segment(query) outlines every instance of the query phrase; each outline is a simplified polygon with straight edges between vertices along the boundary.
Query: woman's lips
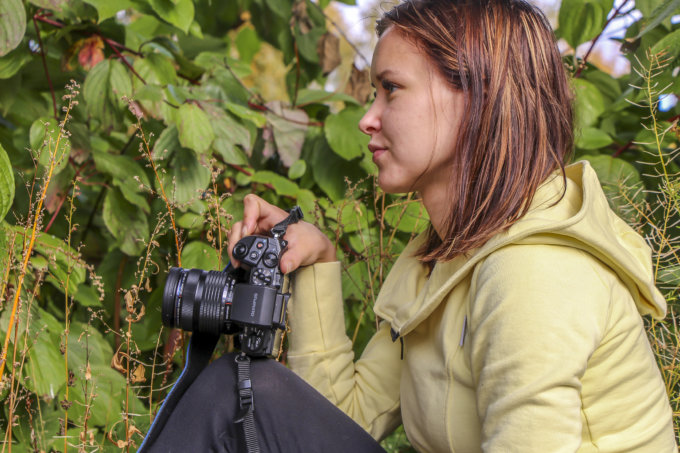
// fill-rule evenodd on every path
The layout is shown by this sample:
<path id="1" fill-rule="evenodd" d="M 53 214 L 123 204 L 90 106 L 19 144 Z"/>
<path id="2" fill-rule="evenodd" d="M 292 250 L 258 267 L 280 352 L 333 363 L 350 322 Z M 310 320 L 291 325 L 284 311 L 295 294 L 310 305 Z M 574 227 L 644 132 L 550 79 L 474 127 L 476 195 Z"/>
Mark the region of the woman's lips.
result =
<path id="1" fill-rule="evenodd" d="M 372 158 L 372 159 L 374 163 L 377 163 L 377 161 L 381 155 L 385 153 L 388 150 L 384 149 L 377 149 L 371 152 L 373 153 Z"/>
<path id="2" fill-rule="evenodd" d="M 369 150 L 372 154 L 372 159 L 374 163 L 377 163 L 377 161 L 381 155 L 385 153 L 388 150 L 377 145 L 369 144 L 368 146 Z"/>

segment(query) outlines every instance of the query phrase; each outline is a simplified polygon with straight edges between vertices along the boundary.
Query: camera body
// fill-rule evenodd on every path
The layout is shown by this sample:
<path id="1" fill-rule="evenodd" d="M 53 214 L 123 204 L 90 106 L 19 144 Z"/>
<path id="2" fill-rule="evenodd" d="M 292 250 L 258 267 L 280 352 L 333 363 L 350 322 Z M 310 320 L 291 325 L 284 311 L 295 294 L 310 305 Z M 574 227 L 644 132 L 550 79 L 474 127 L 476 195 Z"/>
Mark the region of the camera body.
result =
<path id="1" fill-rule="evenodd" d="M 286 325 L 286 309 L 290 294 L 281 292 L 285 278 L 279 267 L 280 258 L 287 245 L 280 235 L 273 237 L 251 235 L 241 239 L 234 246 L 233 255 L 240 263 L 239 269 L 229 265 L 222 271 L 210 271 L 172 267 L 169 272 L 163 295 L 162 318 L 164 325 L 213 335 L 234 334 L 235 344 L 245 354 L 256 357 L 277 355 Z"/>

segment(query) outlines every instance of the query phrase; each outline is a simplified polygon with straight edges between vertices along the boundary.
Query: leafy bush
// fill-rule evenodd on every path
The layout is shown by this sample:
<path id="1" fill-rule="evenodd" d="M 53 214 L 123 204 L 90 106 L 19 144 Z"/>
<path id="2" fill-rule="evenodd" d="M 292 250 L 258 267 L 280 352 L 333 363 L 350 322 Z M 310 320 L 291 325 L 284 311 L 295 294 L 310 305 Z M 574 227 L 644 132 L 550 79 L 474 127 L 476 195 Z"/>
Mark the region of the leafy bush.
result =
<path id="1" fill-rule="evenodd" d="M 232 223 L 240 219 L 242 198 L 251 191 L 286 209 L 299 203 L 306 217 L 331 235 L 342 261 L 347 330 L 359 354 L 376 328 L 371 306 L 390 265 L 412 236 L 427 226 L 427 215 L 414 194 L 391 196 L 377 189 L 366 138 L 355 128 L 371 92 L 365 71 L 348 64 L 337 70 L 346 37 L 330 18 L 329 0 L 234 0 L 229 2 L 170 0 L 3 0 L 0 7 L 0 215 L 0 333 L 3 340 L 0 389 L 5 446 L 19 451 L 132 450 L 138 445 L 182 363 L 184 335 L 160 326 L 160 302 L 168 266 L 221 269 L 227 260 L 226 235 Z M 680 5 L 674 0 L 653 9 L 652 2 L 636 2 L 643 17 L 628 28 L 622 43 L 634 71 L 617 79 L 567 50 L 564 61 L 573 70 L 579 132 L 575 157 L 589 159 L 600 176 L 613 208 L 650 240 L 658 283 L 670 301 L 671 315 L 662 323 L 650 323 L 649 330 L 676 413 L 680 410 L 677 388 L 680 377 L 675 309 L 680 277 L 678 250 L 677 106 L 663 113 L 657 107 L 661 95 L 677 92 L 677 59 L 680 52 L 680 29 L 669 21 Z M 603 39 L 600 34 L 614 16 L 630 15 L 633 2 L 624 2 L 613 11 L 612 1 L 564 0 L 556 33 L 571 47 Z M 402 430 L 383 443 L 391 452 L 410 449 Z M 345 90 L 331 93 L 329 77 L 348 73 Z M 231 348 L 225 338 L 218 353 Z"/>

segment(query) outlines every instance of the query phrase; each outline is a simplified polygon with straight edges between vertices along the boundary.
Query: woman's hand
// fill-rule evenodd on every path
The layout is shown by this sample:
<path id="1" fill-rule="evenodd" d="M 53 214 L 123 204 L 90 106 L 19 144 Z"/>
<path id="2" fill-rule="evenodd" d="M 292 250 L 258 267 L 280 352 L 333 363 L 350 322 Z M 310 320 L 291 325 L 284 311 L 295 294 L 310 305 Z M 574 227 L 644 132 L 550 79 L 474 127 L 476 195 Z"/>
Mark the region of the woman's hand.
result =
<path id="1" fill-rule="evenodd" d="M 328 238 L 316 227 L 308 222 L 301 221 L 288 226 L 285 236 L 288 245 L 280 261 L 280 267 L 283 273 L 290 273 L 299 267 L 313 264 L 319 262 L 328 262 L 337 260 L 334 246 Z M 233 257 L 232 251 L 235 244 L 243 237 L 254 234 L 267 235 L 272 228 L 288 216 L 287 212 L 277 207 L 272 205 L 255 195 L 249 194 L 244 199 L 244 211 L 243 220 L 234 224 L 229 234 L 229 242 L 228 251 L 231 263 L 237 267 L 239 263 Z"/>

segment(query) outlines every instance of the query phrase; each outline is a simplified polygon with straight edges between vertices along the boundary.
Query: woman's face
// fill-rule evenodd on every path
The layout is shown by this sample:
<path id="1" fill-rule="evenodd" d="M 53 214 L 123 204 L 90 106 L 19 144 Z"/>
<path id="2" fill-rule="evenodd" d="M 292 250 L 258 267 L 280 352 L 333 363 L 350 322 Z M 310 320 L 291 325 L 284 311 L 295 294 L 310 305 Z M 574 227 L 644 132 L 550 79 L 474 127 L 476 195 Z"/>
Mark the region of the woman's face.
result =
<path id="1" fill-rule="evenodd" d="M 463 93 L 450 87 L 424 53 L 392 26 L 383 33 L 374 52 L 371 70 L 372 83 L 376 88 L 376 97 L 371 107 L 359 123 L 360 130 L 371 137 L 368 147 L 373 154 L 373 160 L 379 170 L 378 182 L 381 188 L 389 193 L 400 193 L 418 190 L 424 198 L 431 191 L 447 190 L 451 173 L 450 168 L 465 102 Z"/>

